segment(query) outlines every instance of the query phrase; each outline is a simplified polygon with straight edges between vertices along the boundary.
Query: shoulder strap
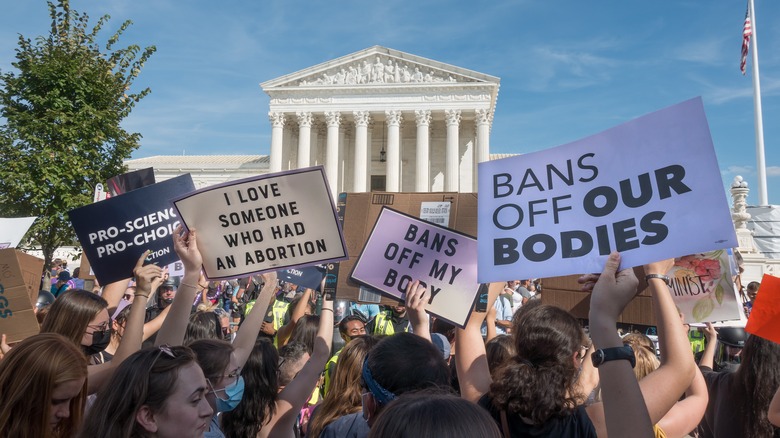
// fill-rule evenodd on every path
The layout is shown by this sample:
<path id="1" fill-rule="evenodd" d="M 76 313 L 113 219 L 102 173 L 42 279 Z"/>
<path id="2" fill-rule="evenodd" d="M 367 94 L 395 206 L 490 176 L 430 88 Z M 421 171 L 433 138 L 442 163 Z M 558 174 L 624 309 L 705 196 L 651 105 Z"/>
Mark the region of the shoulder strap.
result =
<path id="1" fill-rule="evenodd" d="M 504 438 L 510 438 L 511 436 L 508 423 L 507 417 L 506 410 L 501 410 L 500 417 L 501 415 L 501 422 L 502 430 Z"/>

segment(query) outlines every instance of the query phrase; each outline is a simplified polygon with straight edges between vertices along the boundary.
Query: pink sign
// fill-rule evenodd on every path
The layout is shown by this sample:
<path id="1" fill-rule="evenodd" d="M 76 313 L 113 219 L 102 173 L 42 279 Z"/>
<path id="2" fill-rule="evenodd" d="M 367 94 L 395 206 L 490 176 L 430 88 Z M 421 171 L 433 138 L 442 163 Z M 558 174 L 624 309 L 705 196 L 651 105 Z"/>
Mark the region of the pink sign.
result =
<path id="1" fill-rule="evenodd" d="M 426 308 L 428 312 L 462 327 L 467 320 L 479 286 L 477 282 L 477 240 L 453 230 L 427 222 L 385 207 L 381 212 L 351 275 L 352 279 L 403 301 L 408 282 L 419 280 L 427 286 L 429 300 Z"/>

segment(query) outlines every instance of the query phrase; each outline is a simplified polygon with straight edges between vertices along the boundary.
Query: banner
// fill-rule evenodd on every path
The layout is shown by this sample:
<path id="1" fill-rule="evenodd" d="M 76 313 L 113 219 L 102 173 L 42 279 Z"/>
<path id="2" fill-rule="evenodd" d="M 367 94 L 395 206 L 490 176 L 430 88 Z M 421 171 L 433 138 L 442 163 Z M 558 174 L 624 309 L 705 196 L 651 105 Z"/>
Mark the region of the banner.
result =
<path id="1" fill-rule="evenodd" d="M 668 274 L 670 278 L 670 288 L 673 299 L 678 309 L 683 315 L 685 324 L 720 321 L 737 320 L 741 318 L 740 309 L 742 305 L 733 283 L 729 250 L 718 250 L 710 252 L 685 256 L 676 260 L 674 265 Z"/>
<path id="2" fill-rule="evenodd" d="M 504 159 L 479 163 L 478 199 L 479 282 L 494 282 L 520 278 L 550 277 L 601 271 L 609 254 L 617 249 L 622 255 L 622 266 L 631 267 L 668 258 L 738 246 L 701 99 L 696 98 L 642 117 L 588 138 L 547 150 Z"/>
<path id="3" fill-rule="evenodd" d="M 21 218 L 0 218 L 0 249 L 11 248 L 17 247 L 37 217 L 25 217 Z"/>
<path id="4" fill-rule="evenodd" d="M 780 343 L 780 278 L 764 274 L 745 329 L 749 333 L 756 335 L 776 343 Z"/>
<path id="5" fill-rule="evenodd" d="M 179 222 L 179 217 L 176 211 L 171 205 L 170 200 L 194 190 L 194 185 L 190 175 L 186 174 L 163 182 L 141 188 L 125 194 L 69 211 L 71 222 L 98 281 L 103 285 L 130 277 L 138 259 L 145 250 L 151 250 L 150 259 L 162 267 L 179 259 L 173 248 L 172 234 Z"/>
<path id="6" fill-rule="evenodd" d="M 285 270 L 281 270 L 277 272 L 277 276 L 278 280 L 294 284 L 301 287 L 319 291 L 322 280 L 326 274 L 324 266 L 319 265 L 317 266 L 313 266 L 300 268 L 296 268 Z"/>
<path id="7" fill-rule="evenodd" d="M 208 279 L 229 279 L 261 272 L 299 267 L 347 259 L 347 252 L 323 168 L 320 166 L 248 178 L 202 189 L 175 200 L 174 204 L 188 228 L 198 230 L 198 246 L 203 257 L 203 268 Z"/>
<path id="8" fill-rule="evenodd" d="M 129 172 L 113 177 L 107 180 L 106 187 L 110 197 L 115 197 L 128 192 L 144 187 L 155 184 L 156 183 L 153 168 L 151 167 Z"/>
<path id="9" fill-rule="evenodd" d="M 463 327 L 467 320 L 479 286 L 476 279 L 477 269 L 477 241 L 473 238 L 444 227 L 409 216 L 384 206 L 381 211 L 362 253 L 358 259 L 351 274 L 352 279 L 403 301 L 408 283 L 417 279 L 427 287 L 426 295 L 429 299 L 426 308 L 428 312 Z"/>

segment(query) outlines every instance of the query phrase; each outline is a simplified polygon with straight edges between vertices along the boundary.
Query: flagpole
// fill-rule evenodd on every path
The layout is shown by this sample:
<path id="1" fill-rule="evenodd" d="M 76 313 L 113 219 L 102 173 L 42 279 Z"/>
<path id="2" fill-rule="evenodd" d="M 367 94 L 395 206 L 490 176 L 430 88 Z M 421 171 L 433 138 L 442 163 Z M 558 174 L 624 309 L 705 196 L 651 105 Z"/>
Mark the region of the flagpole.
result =
<path id="1" fill-rule="evenodd" d="M 764 146 L 763 125 L 762 109 L 760 87 L 758 58 L 757 39 L 757 30 L 754 4 L 754 0 L 748 0 L 752 31 L 752 36 L 751 40 L 752 50 L 753 83 L 754 99 L 754 111 L 755 117 L 754 121 L 756 141 L 756 149 L 758 180 L 758 184 L 759 206 L 769 206 L 768 200 L 766 170 Z"/>

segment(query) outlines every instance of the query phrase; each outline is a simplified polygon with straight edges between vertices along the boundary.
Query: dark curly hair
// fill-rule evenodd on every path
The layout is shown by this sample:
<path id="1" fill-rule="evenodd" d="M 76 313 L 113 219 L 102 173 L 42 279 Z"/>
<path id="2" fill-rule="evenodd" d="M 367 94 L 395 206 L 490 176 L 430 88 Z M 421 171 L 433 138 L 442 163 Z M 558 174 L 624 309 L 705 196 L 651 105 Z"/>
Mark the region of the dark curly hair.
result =
<path id="1" fill-rule="evenodd" d="M 262 427 L 272 419 L 276 412 L 276 404 L 278 397 L 277 367 L 279 360 L 278 352 L 270 340 L 266 338 L 258 338 L 254 348 L 249 358 L 241 372 L 245 382 L 245 390 L 242 400 L 234 410 L 222 414 L 222 429 L 226 437 L 235 438 L 254 438 Z"/>
<path id="2" fill-rule="evenodd" d="M 576 407 L 575 385 L 577 373 L 573 358 L 575 353 L 579 351 L 583 341 L 583 332 L 576 319 L 567 312 L 554 306 L 541 305 L 529 310 L 520 318 L 514 322 L 513 329 L 515 340 L 516 355 L 497 372 L 490 388 L 490 395 L 496 408 L 528 418 L 535 424 L 542 424 L 555 416 L 566 416 Z"/>
<path id="3" fill-rule="evenodd" d="M 778 435 L 767 417 L 769 405 L 780 383 L 780 372 L 777 366 L 780 361 L 780 345 L 752 334 L 746 341 L 742 354 L 742 360 L 735 376 L 736 386 L 735 390 L 741 398 L 734 397 L 735 400 L 743 400 L 740 419 L 742 426 L 742 436 L 758 438 L 770 437 Z"/>

